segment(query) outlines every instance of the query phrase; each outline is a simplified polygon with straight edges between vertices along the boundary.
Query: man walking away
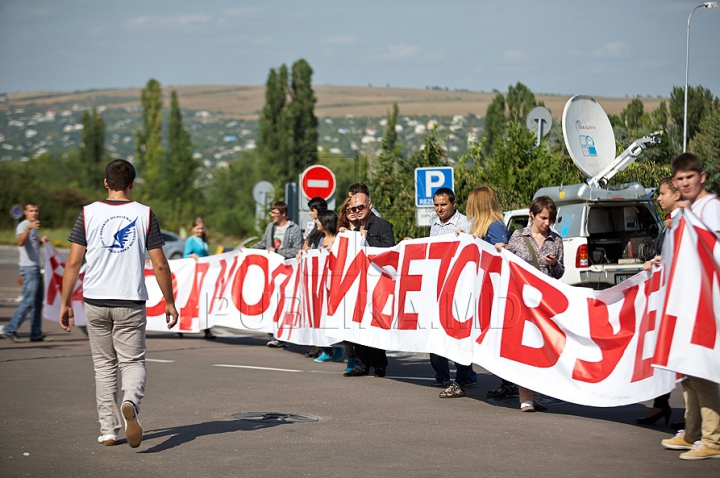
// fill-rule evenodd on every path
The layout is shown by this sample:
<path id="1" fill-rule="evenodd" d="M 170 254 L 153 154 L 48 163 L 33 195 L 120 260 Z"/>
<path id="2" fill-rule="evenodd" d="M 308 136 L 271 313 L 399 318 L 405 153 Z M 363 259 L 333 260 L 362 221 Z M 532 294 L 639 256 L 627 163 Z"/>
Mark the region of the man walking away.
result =
<path id="1" fill-rule="evenodd" d="M 108 191 L 108 199 L 95 202 L 83 208 L 70 235 L 71 248 L 63 278 L 62 298 L 59 322 L 67 332 L 74 323 L 71 297 L 84 256 L 87 264 L 83 285 L 84 309 L 95 372 L 97 408 L 101 434 L 97 440 L 104 445 L 115 445 L 120 427 L 120 413 L 125 424 L 126 439 L 131 447 L 138 447 L 142 439 L 142 430 L 138 417 L 140 402 L 144 395 L 146 376 L 145 356 L 146 312 L 145 302 L 148 298 L 144 275 L 144 252 L 148 251 L 157 281 L 166 303 L 165 312 L 169 330 L 177 323 L 178 313 L 175 307 L 169 266 L 162 249 L 164 244 L 157 219 L 149 207 L 130 200 L 129 195 L 134 186 L 135 168 L 128 162 L 119 158 L 106 165 L 104 185 Z M 118 371 L 122 382 L 123 400 L 119 412 L 116 400 L 118 388 Z"/>

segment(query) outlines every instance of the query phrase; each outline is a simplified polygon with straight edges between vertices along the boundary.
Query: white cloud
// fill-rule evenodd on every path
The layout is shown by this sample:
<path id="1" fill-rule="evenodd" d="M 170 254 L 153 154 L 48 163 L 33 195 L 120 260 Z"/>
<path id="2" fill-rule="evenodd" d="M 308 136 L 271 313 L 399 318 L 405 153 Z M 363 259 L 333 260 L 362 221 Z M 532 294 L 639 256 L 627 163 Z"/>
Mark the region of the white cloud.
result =
<path id="1" fill-rule="evenodd" d="M 411 60 L 419 58 L 426 60 L 437 59 L 442 58 L 445 54 L 443 50 L 433 49 L 428 49 L 415 45 L 396 44 L 387 46 L 381 53 L 373 55 L 375 59 L 395 61 Z"/>
<path id="2" fill-rule="evenodd" d="M 620 41 L 615 41 L 602 45 L 593 51 L 592 55 L 597 58 L 616 58 L 624 56 L 630 49 L 628 44 L 624 42 Z"/>
<path id="3" fill-rule="evenodd" d="M 523 61 L 527 59 L 528 55 L 524 51 L 518 50 L 510 50 L 504 52 L 502 56 L 502 60 L 515 61 Z"/>
<path id="4" fill-rule="evenodd" d="M 143 27 L 147 25 L 154 27 L 181 27 L 209 23 L 213 20 L 213 16 L 198 14 L 183 14 L 185 15 L 167 16 L 150 16 L 144 15 L 131 19 L 126 23 L 131 27 Z"/>
<path id="5" fill-rule="evenodd" d="M 359 41 L 356 37 L 350 36 L 339 36 L 326 38 L 323 41 L 324 44 L 329 45 L 339 46 L 346 45 L 351 45 L 359 43 Z"/>
<path id="6" fill-rule="evenodd" d="M 233 17 L 240 16 L 248 16 L 254 14 L 256 11 L 256 9 L 252 7 L 239 7 L 235 8 L 223 10 L 222 15 L 225 16 L 229 16 Z"/>

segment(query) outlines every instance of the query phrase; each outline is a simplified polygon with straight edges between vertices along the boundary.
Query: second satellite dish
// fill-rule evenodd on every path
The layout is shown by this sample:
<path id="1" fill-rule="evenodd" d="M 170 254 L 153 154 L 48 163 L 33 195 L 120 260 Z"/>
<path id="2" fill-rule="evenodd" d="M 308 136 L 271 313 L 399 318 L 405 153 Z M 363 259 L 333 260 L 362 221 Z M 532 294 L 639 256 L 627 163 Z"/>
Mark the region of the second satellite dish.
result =
<path id="1" fill-rule="evenodd" d="M 592 178 L 602 171 L 615 160 L 616 154 L 615 138 L 611 123 L 603 109 L 595 99 L 589 96 L 578 95 L 569 99 L 564 108 L 562 122 L 564 140 L 569 153 L 576 165 L 587 178 Z"/>

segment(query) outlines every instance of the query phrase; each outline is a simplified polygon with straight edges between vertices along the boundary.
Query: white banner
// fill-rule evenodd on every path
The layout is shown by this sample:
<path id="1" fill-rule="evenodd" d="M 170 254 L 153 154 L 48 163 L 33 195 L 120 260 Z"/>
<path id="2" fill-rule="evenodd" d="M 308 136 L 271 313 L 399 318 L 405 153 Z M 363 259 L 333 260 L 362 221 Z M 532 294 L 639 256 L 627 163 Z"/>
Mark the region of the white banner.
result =
<path id="1" fill-rule="evenodd" d="M 278 339 L 299 344 L 325 346 L 344 340 L 388 350 L 436 353 L 463 364 L 475 363 L 504 378 L 547 395 L 579 404 L 598 406 L 618 406 L 654 398 L 673 389 L 677 371 L 720 382 L 720 337 L 718 333 L 720 250 L 717 237 L 690 214 L 679 215 L 663 255 L 666 265 L 652 273 L 642 273 L 604 292 L 568 286 L 541 273 L 509 252 L 497 253 L 491 245 L 465 234 L 404 241 L 391 249 L 365 247 L 357 233 L 344 233 L 336 239 L 333 251 L 309 251 L 299 263 L 270 252 L 246 249 L 195 260 L 170 261 L 175 299 L 181 318 L 173 332 L 195 332 L 217 325 L 244 330 L 275 333 Z M 54 272 L 46 284 L 46 316 L 56 321 L 63 261 L 50 245 L 46 245 L 46 269 Z M 156 281 L 149 280 L 148 330 L 166 331 L 163 299 Z M 80 280 L 72 303 L 79 318 L 82 290 Z M 154 275 L 148 263 L 145 278 Z"/>

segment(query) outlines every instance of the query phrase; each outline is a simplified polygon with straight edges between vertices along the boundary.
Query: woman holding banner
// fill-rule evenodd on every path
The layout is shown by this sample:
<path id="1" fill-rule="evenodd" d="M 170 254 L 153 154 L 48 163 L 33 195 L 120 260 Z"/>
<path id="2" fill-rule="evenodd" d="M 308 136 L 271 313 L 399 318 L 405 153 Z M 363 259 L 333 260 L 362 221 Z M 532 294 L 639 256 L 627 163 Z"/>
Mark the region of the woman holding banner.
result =
<path id="1" fill-rule="evenodd" d="M 534 200 L 530 207 L 530 225 L 521 230 L 516 230 L 510 239 L 508 244 L 495 244 L 498 251 L 505 248 L 530 264 L 543 273 L 557 279 L 561 278 L 564 273 L 563 259 L 564 255 L 562 237 L 550 228 L 557 218 L 557 209 L 553 200 L 546 196 L 540 196 Z M 519 386 L 520 407 L 523 412 L 530 412 L 546 410 L 545 406 L 537 403 L 535 391 Z"/>

